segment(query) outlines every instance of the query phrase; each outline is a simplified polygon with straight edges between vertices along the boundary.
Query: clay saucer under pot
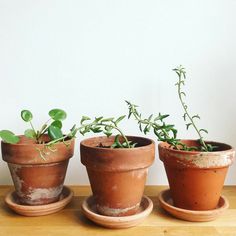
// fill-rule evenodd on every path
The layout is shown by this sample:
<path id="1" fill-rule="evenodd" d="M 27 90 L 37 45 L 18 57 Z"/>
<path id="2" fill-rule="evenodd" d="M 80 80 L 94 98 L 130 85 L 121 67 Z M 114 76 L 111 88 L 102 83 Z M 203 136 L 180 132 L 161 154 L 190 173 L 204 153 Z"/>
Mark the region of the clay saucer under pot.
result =
<path id="1" fill-rule="evenodd" d="M 160 193 L 158 199 L 159 197 L 160 206 L 164 209 L 170 214 L 180 219 L 193 222 L 203 222 L 212 221 L 214 220 L 225 212 L 225 210 L 229 207 L 229 203 L 226 197 L 222 196 L 220 198 L 218 204 L 216 208 L 212 210 L 189 210 L 176 207 L 173 205 L 173 201 L 171 197 L 170 189 L 166 189 L 168 190 L 165 190 Z"/>
<path id="2" fill-rule="evenodd" d="M 74 195 L 72 190 L 68 187 L 64 186 L 62 190 L 62 193 L 60 194 L 59 201 L 53 203 L 42 205 L 33 205 L 35 206 L 28 205 L 24 205 L 20 204 L 15 191 L 12 191 L 7 194 L 5 198 L 5 202 L 8 206 L 10 208 L 17 213 L 24 216 L 39 216 L 48 215 L 57 212 L 61 210 L 72 200 L 73 196 Z"/>
<path id="3" fill-rule="evenodd" d="M 99 214 L 96 208 L 96 204 L 93 196 L 89 196 L 91 197 L 86 198 L 83 203 L 82 206 L 82 211 L 85 216 L 89 219 L 97 224 L 107 228 L 118 229 L 125 228 L 129 228 L 135 226 L 143 221 L 151 212 L 153 208 L 153 204 L 151 200 L 151 199 L 146 196 L 143 196 L 137 213 L 133 215 L 125 216 L 107 216 Z"/>

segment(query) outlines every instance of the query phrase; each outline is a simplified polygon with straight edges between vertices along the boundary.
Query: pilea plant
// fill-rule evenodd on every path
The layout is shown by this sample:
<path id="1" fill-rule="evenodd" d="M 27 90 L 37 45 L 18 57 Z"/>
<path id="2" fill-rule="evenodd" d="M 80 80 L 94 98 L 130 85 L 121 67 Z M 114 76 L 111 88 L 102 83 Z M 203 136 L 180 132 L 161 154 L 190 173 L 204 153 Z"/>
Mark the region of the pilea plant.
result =
<path id="1" fill-rule="evenodd" d="M 71 139 L 75 137 L 76 132 L 76 128 L 75 125 L 71 128 L 69 133 L 65 135 L 63 134 L 61 129 L 62 127 L 62 121 L 66 119 L 67 115 L 65 111 L 60 109 L 53 109 L 48 112 L 50 118 L 41 126 L 42 127 L 38 130 L 35 129 L 32 123 L 33 115 L 29 110 L 22 110 L 21 113 L 21 117 L 25 122 L 29 123 L 31 128 L 26 130 L 25 129 L 24 135 L 29 138 L 34 139 L 36 143 L 40 144 L 44 144 L 44 149 L 42 150 L 38 149 L 40 155 L 44 160 L 47 153 L 45 150 L 48 148 L 51 151 L 56 151 L 52 149 L 52 145 L 58 142 L 64 142 L 66 146 L 70 144 L 66 141 Z M 19 137 L 17 136 L 12 132 L 8 130 L 1 130 L 0 132 L 0 136 L 4 142 L 15 144 L 19 142 Z M 44 134 L 48 135 L 50 139 L 50 141 L 46 142 L 42 138 Z"/>
<path id="2" fill-rule="evenodd" d="M 38 144 L 42 144 L 42 143 L 49 147 L 51 145 L 61 141 L 65 143 L 66 145 L 65 141 L 74 137 L 76 133 L 75 129 L 76 129 L 75 125 L 71 128 L 69 133 L 65 135 L 62 132 L 62 121 L 66 119 L 67 115 L 65 111 L 60 109 L 53 109 L 48 112 L 50 117 L 41 127 L 39 130 L 36 130 L 33 125 L 32 122 L 33 117 L 32 113 L 28 110 L 22 110 L 21 113 L 21 118 L 26 122 L 30 124 L 31 128 L 26 130 L 24 133 L 25 136 L 29 138 L 34 139 Z M 50 141 L 45 143 L 45 142 L 42 138 L 42 137 L 45 133 L 46 134 L 50 137 Z"/>
<path id="3" fill-rule="evenodd" d="M 83 135 L 90 132 L 97 133 L 102 133 L 108 137 L 112 135 L 114 130 L 116 130 L 119 134 L 118 133 L 115 137 L 114 142 L 110 147 L 111 148 L 132 148 L 136 146 L 138 144 L 130 142 L 127 138 L 122 131 L 118 126 L 118 125 L 126 116 L 125 115 L 121 116 L 116 119 L 112 117 L 113 118 L 105 118 L 101 116 L 102 117 L 95 118 L 93 121 L 90 117 L 86 116 L 83 116 L 80 122 L 80 127 L 76 129 Z M 122 140 L 124 141 L 120 141 L 120 138 L 124 139 Z"/>
<path id="4" fill-rule="evenodd" d="M 186 73 L 185 69 L 181 66 L 180 66 L 172 70 L 178 75 L 178 80 L 176 84 L 178 93 L 179 100 L 184 110 L 183 119 L 187 122 L 186 125 L 187 131 L 191 125 L 198 134 L 200 147 L 193 146 L 189 147 L 185 144 L 180 141 L 180 139 L 177 139 L 177 129 L 171 124 L 167 124 L 163 121 L 170 115 L 162 115 L 160 114 L 154 118 L 152 114 L 147 118 L 142 118 L 142 114 L 137 111 L 138 106 L 130 103 L 131 102 L 126 101 L 129 111 L 129 118 L 132 116 L 137 120 L 139 125 L 140 131 L 146 134 L 153 128 L 154 133 L 157 137 L 159 141 L 167 142 L 171 146 L 176 149 L 179 149 L 187 151 L 198 150 L 207 152 L 209 151 L 213 151 L 216 147 L 206 143 L 203 139 L 202 133 L 208 133 L 207 129 L 198 129 L 195 122 L 196 119 L 200 119 L 200 115 L 195 115 L 191 116 L 188 111 L 188 107 L 184 101 L 183 97 L 187 95 L 185 93 L 182 89 L 182 86 L 185 85 Z"/>

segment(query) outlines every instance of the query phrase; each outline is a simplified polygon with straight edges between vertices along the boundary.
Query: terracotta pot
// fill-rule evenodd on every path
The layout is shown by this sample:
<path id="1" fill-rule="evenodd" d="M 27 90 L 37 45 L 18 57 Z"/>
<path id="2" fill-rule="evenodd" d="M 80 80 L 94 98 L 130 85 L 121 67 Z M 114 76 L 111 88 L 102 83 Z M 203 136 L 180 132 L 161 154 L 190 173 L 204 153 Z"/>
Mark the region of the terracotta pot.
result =
<path id="1" fill-rule="evenodd" d="M 9 144 L 2 141 L 1 143 L 3 160 L 7 162 L 11 173 L 18 199 L 21 204 L 32 205 L 42 205 L 58 201 L 63 187 L 65 177 L 69 159 L 73 156 L 74 150 L 74 140 L 71 140 L 71 144 L 67 147 L 64 143 L 60 142 L 52 146 L 55 151 L 46 150 L 45 161 L 40 157 L 39 150 L 44 150 L 44 145 L 35 143 L 35 141 L 24 136 L 20 136 L 20 142 L 16 144 Z"/>
<path id="2" fill-rule="evenodd" d="M 154 162 L 155 152 L 155 145 L 153 141 L 149 139 L 140 137 L 134 137 L 128 136 L 128 140 L 138 143 L 138 147 L 129 149 L 125 148 L 114 149 L 110 148 L 102 148 L 97 146 L 110 146 L 114 140 L 114 136 L 110 137 L 98 137 L 87 139 L 81 142 L 80 146 L 81 156 L 81 162 L 86 166 L 93 194 L 97 207 L 97 211 L 101 214 L 111 216 L 118 216 L 131 215 L 136 213 L 139 207 L 143 194 L 148 168 Z"/>
<path id="3" fill-rule="evenodd" d="M 163 161 L 167 175 L 169 183 L 172 198 L 175 206 L 181 208 L 191 210 L 210 210 L 216 208 L 219 201 L 225 178 L 228 168 L 233 162 L 235 151 L 231 146 L 223 143 L 213 142 L 206 142 L 218 147 L 216 151 L 212 152 L 183 151 L 179 150 L 175 150 L 169 147 L 169 144 L 163 142 L 158 145 L 159 151 L 159 158 Z M 199 145 L 197 140 L 181 140 L 188 146 L 199 146 Z"/>

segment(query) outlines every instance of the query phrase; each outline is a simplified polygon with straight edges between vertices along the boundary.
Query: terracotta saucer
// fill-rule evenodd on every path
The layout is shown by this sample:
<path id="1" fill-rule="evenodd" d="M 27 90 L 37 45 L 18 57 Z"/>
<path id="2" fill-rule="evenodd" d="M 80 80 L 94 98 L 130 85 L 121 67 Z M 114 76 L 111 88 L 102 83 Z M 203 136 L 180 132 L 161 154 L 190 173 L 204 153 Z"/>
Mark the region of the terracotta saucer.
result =
<path id="1" fill-rule="evenodd" d="M 134 215 L 128 216 L 116 217 L 100 215 L 96 210 L 96 204 L 95 204 L 93 196 L 89 196 L 91 197 L 86 198 L 83 203 L 82 206 L 82 211 L 86 217 L 97 224 L 98 224 L 107 228 L 112 228 L 117 229 L 133 227 L 143 221 L 151 212 L 153 208 L 153 204 L 151 200 L 151 199 L 146 196 L 143 196 L 138 213 Z"/>
<path id="2" fill-rule="evenodd" d="M 188 221 L 197 222 L 201 222 L 212 221 L 214 220 L 224 212 L 229 206 L 228 200 L 227 200 L 225 196 L 221 196 L 218 205 L 216 209 L 203 211 L 198 211 L 190 210 L 179 208 L 173 206 L 173 201 L 171 198 L 170 191 L 169 189 L 161 192 L 158 197 L 161 207 L 163 208 L 169 213 L 177 218 L 182 219 Z"/>
<path id="3" fill-rule="evenodd" d="M 21 215 L 28 216 L 39 216 L 51 214 L 59 211 L 65 207 L 72 199 L 73 195 L 73 191 L 69 188 L 65 186 L 64 186 L 61 194 L 60 197 L 59 201 L 52 203 L 44 205 L 31 206 L 29 205 L 23 205 L 18 203 L 15 191 L 12 191 L 7 194 L 5 198 L 5 202 L 8 206 L 10 208 L 17 213 Z"/>

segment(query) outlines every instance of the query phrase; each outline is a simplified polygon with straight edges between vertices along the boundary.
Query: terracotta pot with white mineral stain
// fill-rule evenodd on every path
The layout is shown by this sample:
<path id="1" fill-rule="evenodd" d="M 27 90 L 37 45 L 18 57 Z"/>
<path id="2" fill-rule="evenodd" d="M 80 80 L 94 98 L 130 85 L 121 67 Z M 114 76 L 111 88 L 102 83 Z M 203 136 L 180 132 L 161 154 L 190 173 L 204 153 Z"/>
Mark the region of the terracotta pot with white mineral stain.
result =
<path id="1" fill-rule="evenodd" d="M 223 143 L 213 142 L 206 142 L 218 147 L 215 151 L 211 152 L 187 151 L 176 150 L 169 147 L 169 144 L 163 142 L 158 145 L 159 151 L 159 158 L 163 161 L 167 175 L 174 206 L 190 210 L 211 210 L 217 207 L 220 197 L 226 175 L 229 167 L 233 162 L 235 151 L 231 146 Z M 198 146 L 200 143 L 196 140 L 181 140 L 188 146 Z"/>
<path id="2" fill-rule="evenodd" d="M 16 144 L 11 144 L 3 142 L 1 143 L 2 149 L 2 159 L 7 162 L 9 167 L 14 184 L 18 200 L 21 204 L 30 205 L 43 205 L 58 201 L 62 190 L 69 160 L 73 156 L 74 150 L 74 140 L 70 140 L 69 146 L 67 146 L 61 142 L 57 143 L 52 146 L 53 150 L 45 149 L 44 145 L 35 143 L 34 139 L 29 139 L 24 136 L 20 136 L 20 141 Z M 40 157 L 39 150 L 44 150 L 45 160 Z M 46 135 L 44 139 L 48 139 Z"/>
<path id="3" fill-rule="evenodd" d="M 142 198 L 147 174 L 149 166 L 153 163 L 155 155 L 155 146 L 152 140 L 146 138 L 127 136 L 128 140 L 138 143 L 137 147 L 133 148 L 109 148 L 114 141 L 114 136 L 110 137 L 100 137 L 90 138 L 82 141 L 80 145 L 81 157 L 81 162 L 86 166 L 95 202 L 97 207 L 97 211 L 101 214 L 109 216 L 122 216 L 135 214 L 138 211 L 140 202 Z"/>

